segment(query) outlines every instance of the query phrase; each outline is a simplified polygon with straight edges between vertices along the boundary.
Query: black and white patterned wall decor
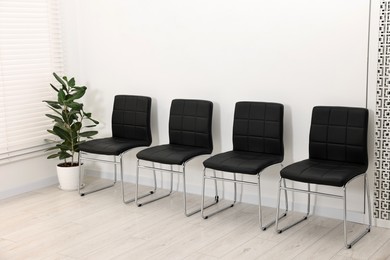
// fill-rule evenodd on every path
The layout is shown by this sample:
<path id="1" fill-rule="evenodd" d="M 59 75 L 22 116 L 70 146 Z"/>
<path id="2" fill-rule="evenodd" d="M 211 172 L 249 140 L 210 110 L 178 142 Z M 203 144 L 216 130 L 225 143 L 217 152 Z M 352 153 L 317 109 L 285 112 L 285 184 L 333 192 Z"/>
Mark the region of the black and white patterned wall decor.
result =
<path id="1" fill-rule="evenodd" d="M 390 1 L 381 1 L 380 12 L 379 38 L 378 59 L 377 81 L 376 96 L 376 108 L 375 131 L 375 169 L 374 192 L 374 217 L 386 220 L 390 220 L 390 136 Z"/>

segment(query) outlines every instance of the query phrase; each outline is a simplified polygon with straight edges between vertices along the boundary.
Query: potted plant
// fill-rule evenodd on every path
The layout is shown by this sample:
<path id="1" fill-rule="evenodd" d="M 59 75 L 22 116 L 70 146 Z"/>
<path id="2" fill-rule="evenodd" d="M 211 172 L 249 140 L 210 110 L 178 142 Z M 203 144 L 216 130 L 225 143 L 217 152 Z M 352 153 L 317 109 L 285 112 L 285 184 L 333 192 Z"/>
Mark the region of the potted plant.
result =
<path id="1" fill-rule="evenodd" d="M 74 78 L 68 79 L 66 76 L 60 77 L 55 73 L 52 74 L 59 83 L 59 88 L 50 83 L 53 90 L 57 92 L 57 100 L 43 100 L 54 113 L 45 115 L 53 120 L 53 127 L 47 131 L 57 137 L 55 145 L 46 150 L 55 152 L 46 157 L 49 159 L 58 158 L 63 161 L 57 165 L 57 173 L 61 189 L 66 190 L 74 190 L 78 189 L 79 181 L 79 164 L 78 160 L 79 144 L 85 142 L 85 138 L 90 138 L 99 132 L 91 130 L 84 130 L 85 128 L 89 129 L 95 127 L 99 122 L 93 119 L 90 113 L 85 112 L 83 104 L 77 100 L 83 97 L 87 89 L 85 86 L 77 86 Z M 82 124 L 87 120 L 89 124 L 85 126 Z"/>

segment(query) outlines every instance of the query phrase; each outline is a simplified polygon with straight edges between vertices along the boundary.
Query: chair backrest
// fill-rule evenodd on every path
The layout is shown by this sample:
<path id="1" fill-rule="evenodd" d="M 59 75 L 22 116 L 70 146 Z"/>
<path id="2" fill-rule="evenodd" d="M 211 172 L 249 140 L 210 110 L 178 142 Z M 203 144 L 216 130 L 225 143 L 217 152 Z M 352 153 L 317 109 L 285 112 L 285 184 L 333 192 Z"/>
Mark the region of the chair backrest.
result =
<path id="1" fill-rule="evenodd" d="M 113 137 L 129 139 L 136 140 L 142 140 L 148 142 L 149 146 L 152 141 L 150 121 L 151 109 L 151 98 L 146 96 L 124 95 L 116 95 L 114 101 L 112 117 L 112 135 Z"/>
<path id="2" fill-rule="evenodd" d="M 169 132 L 170 144 L 191 146 L 209 149 L 211 153 L 213 148 L 212 135 L 212 125 L 213 103 L 209 101 L 202 100 L 176 99 L 171 102 L 169 125 Z"/>
<path id="3" fill-rule="evenodd" d="M 237 102 L 235 108 L 233 128 L 233 151 L 239 151 L 254 152 L 280 155 L 284 155 L 283 128 L 284 106 L 281 104 L 275 103 L 242 101 L 244 102 Z"/>
<path id="4" fill-rule="evenodd" d="M 368 110 L 364 108 L 348 107 L 340 107 L 318 106 L 313 108 L 312 115 L 309 142 L 309 159 L 319 159 L 361 164 L 368 165 L 367 144 Z"/>

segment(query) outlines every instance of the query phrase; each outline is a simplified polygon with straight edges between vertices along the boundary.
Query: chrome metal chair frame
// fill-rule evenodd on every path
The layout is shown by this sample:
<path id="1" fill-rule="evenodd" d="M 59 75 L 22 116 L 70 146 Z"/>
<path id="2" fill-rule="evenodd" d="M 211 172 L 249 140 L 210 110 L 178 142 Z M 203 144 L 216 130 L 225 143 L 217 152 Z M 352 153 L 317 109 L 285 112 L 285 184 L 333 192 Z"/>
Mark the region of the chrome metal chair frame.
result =
<path id="1" fill-rule="evenodd" d="M 135 200 L 134 198 L 130 199 L 125 199 L 125 194 L 123 170 L 123 154 L 138 147 L 146 147 L 150 146 L 152 139 L 150 123 L 151 107 L 152 99 L 146 96 L 126 95 L 115 95 L 113 105 L 111 120 L 111 126 L 112 136 L 88 141 L 80 143 L 79 148 L 79 161 L 80 165 L 79 176 L 79 184 L 81 184 L 82 170 L 82 161 L 89 161 L 100 162 L 114 165 L 114 172 L 113 183 L 91 190 L 82 192 L 79 185 L 78 191 L 81 196 L 89 194 L 112 187 L 117 183 L 117 166 L 119 166 L 122 192 L 122 199 L 124 203 L 129 203 Z M 155 190 L 145 195 L 151 195 Z M 114 158 L 111 160 L 111 155 Z"/>
<path id="2" fill-rule="evenodd" d="M 200 208 L 190 212 L 188 212 L 187 207 L 187 202 L 186 179 L 186 175 L 185 170 L 186 164 L 190 161 L 196 157 L 194 157 L 187 161 L 181 165 L 177 165 L 181 168 L 178 170 L 173 170 L 173 165 L 170 165 L 170 169 L 165 169 L 161 167 L 152 166 L 148 166 L 140 164 L 140 159 L 137 160 L 136 184 L 135 204 L 139 207 L 161 199 L 167 197 L 171 195 L 173 191 L 173 174 L 181 174 L 183 177 L 183 190 L 184 210 L 184 214 L 188 217 L 197 213 L 201 211 Z M 154 172 L 154 176 L 156 176 L 156 171 L 166 172 L 170 172 L 170 189 L 168 193 L 159 196 L 146 201 L 140 202 L 139 199 L 146 196 L 138 196 L 139 186 L 139 171 L 140 167 L 142 169 L 151 170 Z M 216 181 L 215 183 L 215 197 L 214 202 L 207 206 L 206 208 L 218 203 L 219 199 Z M 156 184 L 156 178 L 155 180 L 155 186 Z"/>
<path id="3" fill-rule="evenodd" d="M 204 219 L 207 219 L 212 216 L 216 214 L 234 206 L 236 202 L 237 198 L 237 183 L 242 184 L 249 185 L 253 185 L 258 187 L 258 197 L 259 201 L 258 206 L 258 212 L 259 224 L 260 228 L 264 231 L 265 230 L 274 224 L 276 220 L 272 220 L 272 221 L 263 226 L 262 208 L 261 197 L 261 183 L 260 179 L 262 171 L 257 174 L 257 182 L 246 181 L 242 180 L 237 180 L 236 175 L 238 173 L 233 173 L 233 179 L 225 178 L 216 176 L 215 170 L 212 171 L 214 172 L 213 176 L 207 176 L 206 172 L 207 168 L 205 167 L 203 171 L 202 196 L 201 210 L 201 214 Z M 234 183 L 234 198 L 232 204 L 229 205 L 206 215 L 204 211 L 207 207 L 204 207 L 205 181 L 207 179 L 211 179 L 215 181 L 220 181 L 224 182 L 225 181 Z M 286 216 L 288 210 L 288 206 L 287 191 L 285 191 L 285 197 L 286 207 L 285 211 L 279 218 L 279 219 Z M 277 215 L 279 217 L 279 211 Z"/>
<path id="4" fill-rule="evenodd" d="M 168 127 L 169 131 L 169 143 L 147 148 L 137 153 L 136 188 L 135 200 L 137 205 L 141 206 L 149 203 L 169 196 L 173 190 L 173 174 L 183 174 L 184 215 L 190 216 L 200 211 L 200 209 L 189 212 L 187 208 L 186 165 L 193 159 L 199 156 L 211 154 L 213 149 L 212 128 L 213 102 L 206 100 L 184 99 L 172 99 L 169 115 L 169 122 Z M 147 201 L 140 202 L 138 193 L 139 185 L 139 175 L 140 168 L 148 170 L 164 172 L 169 172 L 171 176 L 171 180 L 170 189 L 168 193 L 151 199 Z M 140 161 L 159 163 L 159 167 L 141 164 Z M 218 202 L 217 189 L 216 192 L 216 198 L 214 203 Z M 177 170 L 173 168 L 173 164 L 177 166 Z M 168 170 L 167 165 L 171 165 Z"/>
<path id="5" fill-rule="evenodd" d="M 85 157 L 81 156 L 90 154 L 85 152 L 80 151 L 79 154 L 79 161 L 80 165 L 79 170 L 79 186 L 78 191 L 80 196 L 83 196 L 112 187 L 116 184 L 117 180 L 117 166 L 119 165 L 120 169 L 121 187 L 122 197 L 123 203 L 127 204 L 132 202 L 135 201 L 135 197 L 130 199 L 126 199 L 125 196 L 124 180 L 123 173 L 123 160 L 122 158 L 125 153 L 129 151 L 129 150 L 117 156 L 113 155 L 113 161 L 95 158 L 91 158 L 86 156 Z M 84 192 L 82 192 L 80 188 L 82 180 L 82 161 L 92 161 L 110 164 L 114 164 L 114 180 L 112 184 Z M 142 195 L 140 198 L 148 196 L 152 194 L 156 191 L 157 188 L 156 183 L 156 177 L 154 173 L 155 186 L 153 190 L 146 194 Z M 119 157 L 119 162 L 117 161 L 117 157 Z M 108 155 L 103 155 L 106 156 Z"/>
<path id="6" fill-rule="evenodd" d="M 343 191 L 343 195 L 338 195 L 334 194 L 311 191 L 309 182 L 307 190 L 298 189 L 294 188 L 287 188 L 285 180 L 286 179 L 280 178 L 279 185 L 278 197 L 277 208 L 277 215 L 279 214 L 280 206 L 280 194 L 281 190 L 304 193 L 308 194 L 307 205 L 307 211 L 304 217 L 293 223 L 278 230 L 279 219 L 277 217 L 276 220 L 275 229 L 277 233 L 281 233 L 290 228 L 302 222 L 307 219 L 310 213 L 310 194 L 324 196 L 340 199 L 344 200 L 343 201 L 343 218 L 344 240 L 345 248 L 349 249 L 365 235 L 370 231 L 372 223 L 370 198 L 369 187 L 367 179 L 367 173 L 359 175 L 352 179 L 342 187 Z M 347 211 L 346 192 L 346 188 L 349 183 L 356 178 L 363 175 L 364 176 L 364 209 L 363 213 L 366 213 L 366 205 L 368 212 L 368 220 L 369 222 L 366 229 L 357 236 L 350 242 L 348 242 L 347 233 Z M 284 186 L 282 186 L 282 181 L 283 179 Z M 367 199 L 367 205 L 365 202 L 366 197 Z"/>

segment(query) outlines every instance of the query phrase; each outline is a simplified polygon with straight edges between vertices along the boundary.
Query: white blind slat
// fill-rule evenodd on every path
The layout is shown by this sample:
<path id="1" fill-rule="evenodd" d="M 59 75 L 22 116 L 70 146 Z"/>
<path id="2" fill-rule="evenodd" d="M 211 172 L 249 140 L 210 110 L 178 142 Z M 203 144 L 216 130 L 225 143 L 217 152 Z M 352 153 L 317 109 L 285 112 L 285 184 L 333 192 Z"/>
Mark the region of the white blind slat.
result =
<path id="1" fill-rule="evenodd" d="M 47 139 L 54 139 L 46 130 L 52 128 L 52 120 L 44 116 L 51 111 L 41 100 L 56 100 L 56 94 L 50 87 L 49 83 L 54 83 L 52 73 L 56 72 L 61 74 L 63 69 L 63 55 L 60 27 L 58 4 L 58 0 L 0 0 L 0 159 L 42 149 L 41 145 L 47 145 Z"/>

